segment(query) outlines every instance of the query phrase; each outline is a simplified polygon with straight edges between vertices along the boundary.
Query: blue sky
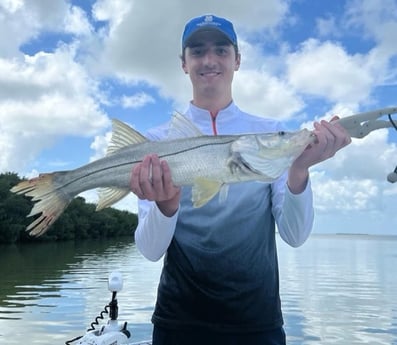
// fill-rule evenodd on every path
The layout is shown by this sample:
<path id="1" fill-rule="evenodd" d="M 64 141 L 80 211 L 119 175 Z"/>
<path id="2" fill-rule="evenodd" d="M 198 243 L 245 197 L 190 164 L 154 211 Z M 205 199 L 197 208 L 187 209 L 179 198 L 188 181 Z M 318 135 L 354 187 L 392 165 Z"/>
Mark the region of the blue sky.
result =
<path id="1" fill-rule="evenodd" d="M 214 13 L 232 20 L 237 31 L 243 64 L 235 76 L 234 99 L 243 110 L 262 116 L 280 118 L 292 131 L 301 127 L 311 128 L 313 120 L 331 117 L 332 113 L 342 116 L 397 105 L 397 0 L 341 0 L 333 1 L 231 0 L 227 2 L 172 0 L 92 0 L 88 1 L 34 0 L 0 0 L 0 16 L 2 23 L 0 40 L 0 172 L 12 171 L 30 177 L 42 172 L 73 169 L 103 155 L 111 134 L 111 118 L 119 118 L 143 133 L 149 128 L 166 121 L 174 110 L 183 112 L 191 98 L 190 82 L 180 68 L 180 39 L 184 24 L 189 18 L 206 13 Z M 386 177 L 397 165 L 397 131 L 380 130 L 361 140 L 356 140 L 332 159 L 313 168 L 311 174 L 316 210 L 315 232 L 344 232 L 397 234 L 397 184 L 386 183 Z M 136 199 L 132 196 L 119 203 L 117 207 L 136 211 Z M 88 201 L 96 201 L 96 192 L 84 193 Z"/>

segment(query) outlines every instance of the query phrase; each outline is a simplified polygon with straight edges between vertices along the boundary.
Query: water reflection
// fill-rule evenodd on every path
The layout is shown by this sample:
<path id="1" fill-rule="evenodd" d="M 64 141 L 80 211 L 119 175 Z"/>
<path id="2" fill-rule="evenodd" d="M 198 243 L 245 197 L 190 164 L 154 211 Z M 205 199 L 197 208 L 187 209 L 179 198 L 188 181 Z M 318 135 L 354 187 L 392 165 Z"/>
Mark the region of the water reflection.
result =
<path id="1" fill-rule="evenodd" d="M 125 240 L 97 242 L 36 244 L 20 246 L 5 246 L 1 248 L 0 257 L 2 264 L 0 270 L 2 281 L 0 288 L 0 345 L 4 340 L 9 344 L 37 343 L 44 344 L 64 343 L 65 341 L 83 333 L 101 312 L 110 300 L 111 296 L 107 289 L 107 281 L 109 273 L 115 270 L 121 271 L 124 279 L 123 289 L 118 295 L 120 320 L 128 320 L 137 340 L 149 338 L 151 333 L 150 319 L 154 304 L 156 287 L 161 263 L 154 264 L 142 259 L 129 238 Z"/>
<path id="2" fill-rule="evenodd" d="M 115 270 L 121 271 L 124 279 L 124 288 L 118 295 L 120 321 L 128 321 L 135 342 L 150 338 L 151 326 L 150 322 L 162 262 L 152 263 L 144 259 L 137 251 L 130 238 L 116 241 L 87 241 L 79 243 L 48 243 L 29 245 L 0 247 L 0 344 L 63 344 L 68 340 L 84 333 L 110 300 L 111 296 L 107 289 L 108 274 Z M 330 236 L 312 236 L 302 248 L 292 249 L 279 241 L 279 257 L 282 300 L 289 345 L 338 344 L 397 345 L 397 279 L 394 273 L 397 262 L 397 238 Z"/>
<path id="3" fill-rule="evenodd" d="M 304 344 L 397 344 L 397 332 L 395 324 L 397 320 L 397 279 L 393 272 L 397 262 L 395 254 L 397 246 L 396 238 L 383 238 L 360 236 L 313 236 L 302 248 L 292 250 L 279 242 L 282 295 L 287 332 L 289 336 L 289 344 L 299 345 Z"/>

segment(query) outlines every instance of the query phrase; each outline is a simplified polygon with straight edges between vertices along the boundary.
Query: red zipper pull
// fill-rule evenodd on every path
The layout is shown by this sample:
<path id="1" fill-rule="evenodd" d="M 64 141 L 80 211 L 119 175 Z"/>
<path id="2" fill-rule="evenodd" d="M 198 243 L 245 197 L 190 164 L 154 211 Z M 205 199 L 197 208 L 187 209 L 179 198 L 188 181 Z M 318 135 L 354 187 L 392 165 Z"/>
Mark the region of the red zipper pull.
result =
<path id="1" fill-rule="evenodd" d="M 210 112 L 212 123 L 213 134 L 216 135 L 218 135 L 217 131 L 216 122 L 216 118 L 218 114 L 218 112 L 215 113 L 211 112 Z"/>

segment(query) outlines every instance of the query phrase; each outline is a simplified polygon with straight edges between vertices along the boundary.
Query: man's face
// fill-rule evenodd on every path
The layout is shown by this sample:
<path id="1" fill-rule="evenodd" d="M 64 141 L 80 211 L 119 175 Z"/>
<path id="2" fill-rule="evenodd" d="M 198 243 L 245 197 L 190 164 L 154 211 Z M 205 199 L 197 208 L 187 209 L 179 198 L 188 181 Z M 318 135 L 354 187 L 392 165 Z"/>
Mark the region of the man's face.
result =
<path id="1" fill-rule="evenodd" d="M 215 93 L 230 90 L 234 72 L 238 70 L 240 63 L 240 55 L 236 55 L 234 46 L 221 33 L 214 31 L 204 31 L 195 34 L 190 41 L 188 46 L 185 50 L 182 65 L 183 70 L 190 75 L 194 90 L 203 93 Z"/>

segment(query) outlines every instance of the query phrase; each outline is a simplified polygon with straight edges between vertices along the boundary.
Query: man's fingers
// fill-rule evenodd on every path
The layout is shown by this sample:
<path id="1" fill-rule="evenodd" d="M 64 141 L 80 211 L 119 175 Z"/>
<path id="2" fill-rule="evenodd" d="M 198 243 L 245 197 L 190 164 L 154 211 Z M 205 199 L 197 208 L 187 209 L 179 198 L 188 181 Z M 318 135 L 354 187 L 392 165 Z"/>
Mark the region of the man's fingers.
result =
<path id="1" fill-rule="evenodd" d="M 151 178 L 151 156 L 146 156 L 143 160 L 141 164 L 141 166 L 139 180 L 141 188 L 143 188 L 147 186 L 149 181 Z M 151 185 L 151 180 L 150 183 Z"/>
<path id="2" fill-rule="evenodd" d="M 141 199 L 146 199 L 152 201 L 160 201 L 169 200 L 175 197 L 180 192 L 180 188 L 174 186 L 172 179 L 171 171 L 166 161 L 160 161 L 159 157 L 156 154 L 152 154 L 144 157 L 143 161 L 135 166 L 132 170 L 130 186 L 131 186 L 131 191 Z"/>
<path id="3" fill-rule="evenodd" d="M 344 127 L 338 123 L 333 123 L 331 119 L 331 122 L 328 122 L 324 121 L 323 125 L 334 135 L 335 139 L 335 146 L 336 150 L 338 150 L 343 147 L 351 143 L 351 138 L 350 136 Z M 334 117 L 335 120 L 339 119 L 338 117 Z"/>
<path id="4" fill-rule="evenodd" d="M 315 124 L 316 133 L 319 140 L 319 149 L 321 153 L 321 160 L 323 160 L 334 156 L 336 152 L 351 142 L 350 136 L 347 133 L 344 128 L 336 124 L 323 120 L 319 123 Z"/>
<path id="5" fill-rule="evenodd" d="M 155 191 L 159 192 L 163 190 L 163 173 L 161 164 L 158 156 L 153 154 L 151 164 L 152 162 L 151 171 L 151 176 L 152 186 Z"/>

